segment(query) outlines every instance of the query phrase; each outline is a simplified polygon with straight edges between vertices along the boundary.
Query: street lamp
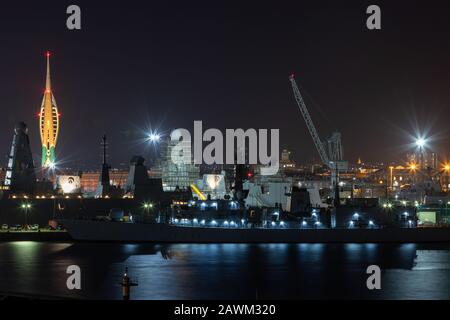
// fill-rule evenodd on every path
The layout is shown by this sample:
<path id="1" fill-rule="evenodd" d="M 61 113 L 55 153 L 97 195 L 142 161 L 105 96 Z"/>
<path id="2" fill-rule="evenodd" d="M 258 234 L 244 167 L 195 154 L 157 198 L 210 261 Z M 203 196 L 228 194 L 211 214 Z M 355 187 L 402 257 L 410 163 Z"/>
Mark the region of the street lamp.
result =
<path id="1" fill-rule="evenodd" d="M 28 212 L 31 208 L 31 204 L 29 203 L 22 203 L 21 205 L 21 209 L 25 211 L 25 225 L 28 225 Z"/>
<path id="2" fill-rule="evenodd" d="M 420 137 L 416 139 L 416 146 L 420 149 L 424 148 L 426 144 L 426 139 Z"/>
<path id="3" fill-rule="evenodd" d="M 411 164 L 410 162 L 409 168 L 413 175 L 413 184 L 415 184 L 415 180 L 416 180 L 415 178 L 417 169 L 418 167 L 416 163 L 412 162 Z"/>
<path id="4" fill-rule="evenodd" d="M 427 144 L 427 139 L 423 137 L 418 137 L 417 139 L 416 137 L 416 141 L 415 143 L 417 148 L 421 149 L 425 148 L 425 147 Z"/>
<path id="5" fill-rule="evenodd" d="M 389 167 L 390 171 L 390 188 L 392 192 L 393 189 L 393 174 L 394 166 L 391 166 Z"/>
<path id="6" fill-rule="evenodd" d="M 160 142 L 161 136 L 159 133 L 155 132 L 151 132 L 148 136 L 148 140 L 153 143 L 157 143 Z"/>
<path id="7" fill-rule="evenodd" d="M 448 191 L 449 187 L 449 179 L 450 167 L 450 163 L 445 163 L 443 166 L 444 177 L 443 182 L 444 186 L 444 190 Z"/>
<path id="8" fill-rule="evenodd" d="M 152 208 L 153 208 L 153 204 L 152 203 L 148 203 L 146 201 L 143 205 L 144 209 L 147 211 Z"/>
<path id="9" fill-rule="evenodd" d="M 156 150 L 159 148 L 160 143 L 162 139 L 162 134 L 157 132 L 158 131 L 150 131 L 147 133 L 147 137 L 146 142 L 148 142 L 153 148 L 153 152 L 150 156 L 149 162 L 154 160 L 152 159 L 155 155 Z"/>
<path id="10" fill-rule="evenodd" d="M 143 204 L 143 208 L 145 212 L 146 216 L 150 215 L 149 214 L 149 211 L 153 209 L 154 206 L 153 203 L 148 202 L 144 202 Z M 160 220 L 160 216 L 158 212 L 158 216 L 157 218 L 159 223 Z"/>

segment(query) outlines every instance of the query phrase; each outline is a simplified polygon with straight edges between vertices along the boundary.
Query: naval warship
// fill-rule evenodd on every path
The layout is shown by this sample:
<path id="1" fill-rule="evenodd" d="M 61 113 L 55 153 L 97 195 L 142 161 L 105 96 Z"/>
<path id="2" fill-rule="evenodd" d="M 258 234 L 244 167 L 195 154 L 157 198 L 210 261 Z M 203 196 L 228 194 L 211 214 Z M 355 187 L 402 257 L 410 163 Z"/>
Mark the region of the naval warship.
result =
<path id="1" fill-rule="evenodd" d="M 403 227 L 397 227 L 385 225 L 376 225 L 370 220 L 368 224 L 360 223 L 361 217 L 354 218 L 348 227 L 334 225 L 328 221 L 326 212 L 313 211 L 313 216 L 294 219 L 290 219 L 275 209 L 270 212 L 259 211 L 242 207 L 237 201 L 229 200 L 198 201 L 187 210 L 180 210 L 172 208 L 171 212 L 153 214 L 151 220 L 141 216 L 127 216 L 120 210 L 112 210 L 108 216 L 83 219 L 57 219 L 75 241 L 134 242 L 175 243 L 327 243 L 331 242 L 364 243 L 396 242 L 400 243 L 421 242 L 450 242 L 450 228 L 422 228 L 410 224 Z"/>

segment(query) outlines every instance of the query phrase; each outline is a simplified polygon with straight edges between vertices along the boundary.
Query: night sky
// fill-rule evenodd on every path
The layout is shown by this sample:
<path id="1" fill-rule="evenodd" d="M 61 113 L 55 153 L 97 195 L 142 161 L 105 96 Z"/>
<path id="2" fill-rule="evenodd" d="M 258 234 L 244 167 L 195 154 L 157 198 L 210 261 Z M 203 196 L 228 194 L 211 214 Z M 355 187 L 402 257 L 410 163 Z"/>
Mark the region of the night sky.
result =
<path id="1" fill-rule="evenodd" d="M 37 118 L 45 85 L 45 50 L 52 51 L 52 78 L 53 90 L 61 115 L 61 128 L 57 149 L 57 158 L 76 169 L 100 167 L 100 136 L 106 131 L 110 144 L 110 161 L 113 166 L 128 162 L 133 154 L 142 154 L 147 157 L 150 151 L 142 141 L 149 126 L 167 132 L 176 127 L 192 128 L 194 120 L 203 120 L 204 128 L 280 128 L 281 146 L 292 150 L 296 161 L 306 163 L 319 158 L 294 99 L 288 78 L 289 74 L 294 72 L 314 121 L 323 140 L 335 129 L 342 132 L 346 159 L 353 162 L 359 157 L 367 161 L 401 161 L 417 131 L 433 138 L 429 145 L 443 157 L 450 148 L 449 129 L 450 109 L 450 25 L 448 1 L 259 1 L 76 1 L 11 1 L 0 4 L 0 36 L 2 48 L 0 55 L 0 95 L 1 99 L 0 148 L 4 167 L 11 142 L 14 124 L 21 120 L 28 124 L 35 163 L 40 164 L 40 144 Z M 82 31 L 69 31 L 66 27 L 66 7 L 71 4 L 80 5 L 82 12 Z M 366 7 L 377 3 L 382 9 L 382 31 L 369 31 L 366 27 Z"/>

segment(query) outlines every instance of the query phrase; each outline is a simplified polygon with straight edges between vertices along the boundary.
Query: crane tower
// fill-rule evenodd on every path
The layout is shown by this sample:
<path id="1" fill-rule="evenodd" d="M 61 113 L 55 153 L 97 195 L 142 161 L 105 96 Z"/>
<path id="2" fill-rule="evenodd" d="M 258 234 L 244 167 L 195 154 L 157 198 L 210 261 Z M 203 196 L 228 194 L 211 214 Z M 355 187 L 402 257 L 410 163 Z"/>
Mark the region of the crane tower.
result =
<path id="1" fill-rule="evenodd" d="M 289 78 L 298 107 L 305 121 L 306 125 L 321 159 L 322 163 L 330 169 L 331 175 L 331 187 L 336 188 L 338 181 L 338 172 L 341 171 L 347 170 L 348 166 L 347 162 L 343 160 L 343 149 L 341 141 L 341 134 L 338 132 L 334 132 L 331 137 L 324 142 L 322 142 L 316 128 L 315 127 L 300 91 L 295 81 L 293 73 Z"/>

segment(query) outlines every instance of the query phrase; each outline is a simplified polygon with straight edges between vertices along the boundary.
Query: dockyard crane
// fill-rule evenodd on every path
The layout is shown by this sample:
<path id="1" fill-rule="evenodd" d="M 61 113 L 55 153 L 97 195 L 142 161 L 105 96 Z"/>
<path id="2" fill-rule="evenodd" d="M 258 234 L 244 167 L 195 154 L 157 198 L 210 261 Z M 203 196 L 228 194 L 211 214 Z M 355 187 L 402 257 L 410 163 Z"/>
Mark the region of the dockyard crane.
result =
<path id="1" fill-rule="evenodd" d="M 338 181 L 338 172 L 347 169 L 348 165 L 346 161 L 343 161 L 343 149 L 341 141 L 341 134 L 338 132 L 334 132 L 330 138 L 326 142 L 322 142 L 309 113 L 303 98 L 297 85 L 293 74 L 291 74 L 289 78 L 297 104 L 304 119 L 320 157 L 323 164 L 329 168 L 331 173 L 331 186 L 336 188 Z M 326 149 L 328 149 L 328 154 L 326 150 Z"/>

